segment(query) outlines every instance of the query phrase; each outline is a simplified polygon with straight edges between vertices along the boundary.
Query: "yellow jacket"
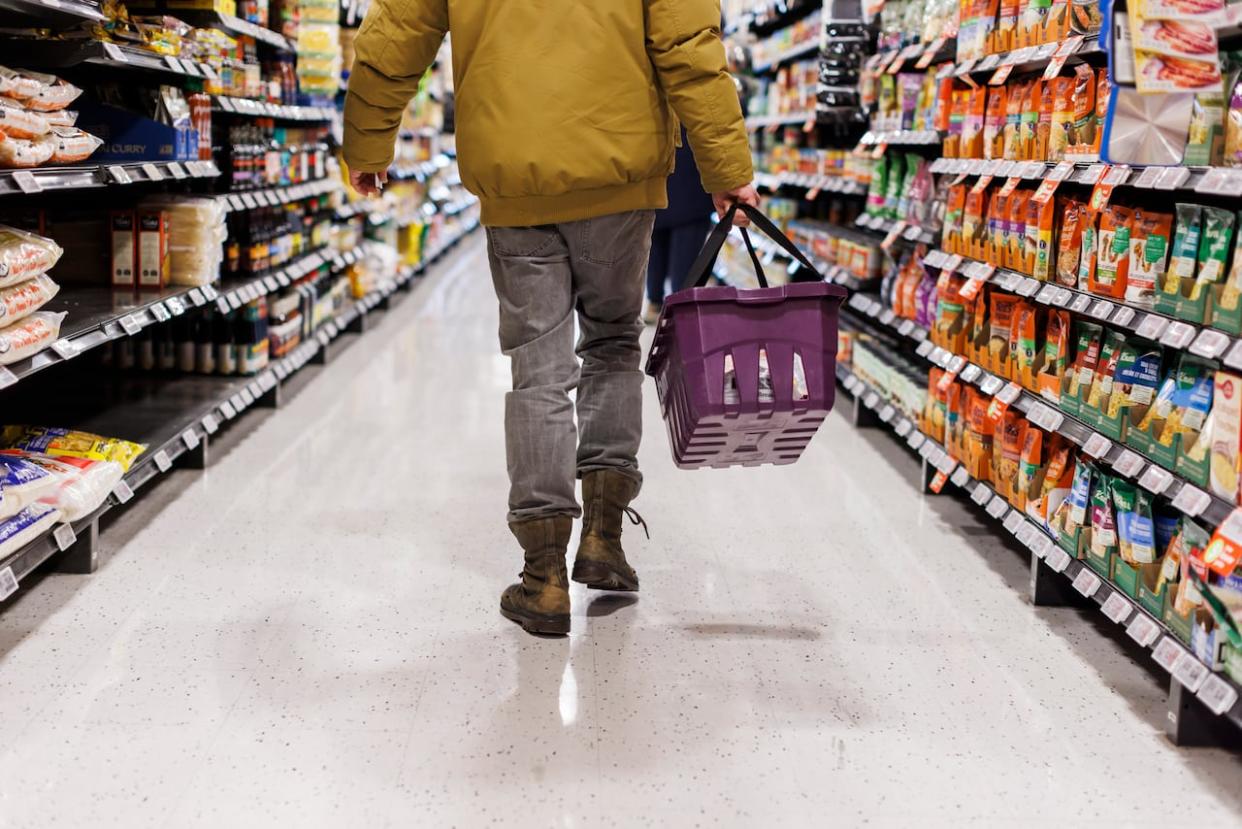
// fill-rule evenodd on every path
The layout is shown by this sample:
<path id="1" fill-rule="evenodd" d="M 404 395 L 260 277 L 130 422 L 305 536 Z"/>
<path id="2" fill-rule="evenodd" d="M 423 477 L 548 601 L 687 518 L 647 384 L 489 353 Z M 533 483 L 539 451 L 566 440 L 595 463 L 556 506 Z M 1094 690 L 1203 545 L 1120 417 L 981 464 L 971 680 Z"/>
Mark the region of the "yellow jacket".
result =
<path id="1" fill-rule="evenodd" d="M 531 226 L 666 206 L 666 178 L 673 168 L 678 119 L 684 123 L 707 192 L 730 190 L 750 183 L 753 173 L 742 114 L 720 40 L 720 0 L 375 0 L 359 32 L 345 110 L 344 159 L 352 171 L 379 172 L 389 167 L 402 113 L 451 28 L 456 95 L 457 150 L 464 185 L 481 199 L 483 223 L 495 226 Z"/>

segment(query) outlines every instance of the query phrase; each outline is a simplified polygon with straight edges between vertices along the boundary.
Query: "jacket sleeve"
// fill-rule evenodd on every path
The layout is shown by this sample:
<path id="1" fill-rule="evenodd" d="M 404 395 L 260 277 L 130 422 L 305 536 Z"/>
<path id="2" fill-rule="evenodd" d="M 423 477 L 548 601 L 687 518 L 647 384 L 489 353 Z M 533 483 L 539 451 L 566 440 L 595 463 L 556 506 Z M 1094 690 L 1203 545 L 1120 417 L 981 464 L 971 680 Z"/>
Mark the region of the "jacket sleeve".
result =
<path id="1" fill-rule="evenodd" d="M 421 78 L 434 61 L 448 28 L 447 0 L 376 0 L 366 17 L 355 42 L 356 59 L 350 75 L 344 113 L 343 156 L 350 170 L 362 172 L 378 172 L 388 169 L 393 159 L 395 138 L 406 106 L 417 91 Z"/>
<path id="2" fill-rule="evenodd" d="M 701 173 L 704 188 L 710 193 L 734 189 L 752 182 L 753 172 L 747 135 L 736 88 L 729 74 L 720 30 L 721 12 L 719 0 L 644 0 L 646 7 L 646 38 L 647 50 L 663 90 L 677 116 L 684 124 Z"/>

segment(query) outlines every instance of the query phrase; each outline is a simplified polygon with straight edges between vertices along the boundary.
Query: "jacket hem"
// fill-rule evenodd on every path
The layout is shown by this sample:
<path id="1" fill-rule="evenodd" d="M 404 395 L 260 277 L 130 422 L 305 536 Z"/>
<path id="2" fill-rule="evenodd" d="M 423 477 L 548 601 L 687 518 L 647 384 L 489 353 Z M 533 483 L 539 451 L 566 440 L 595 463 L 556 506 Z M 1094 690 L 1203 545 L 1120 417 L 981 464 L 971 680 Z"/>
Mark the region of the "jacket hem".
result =
<path id="1" fill-rule="evenodd" d="M 663 176 L 634 183 L 566 193 L 553 196 L 481 197 L 481 221 L 485 226 L 500 227 L 527 227 L 577 221 L 636 210 L 667 208 L 667 180 Z"/>

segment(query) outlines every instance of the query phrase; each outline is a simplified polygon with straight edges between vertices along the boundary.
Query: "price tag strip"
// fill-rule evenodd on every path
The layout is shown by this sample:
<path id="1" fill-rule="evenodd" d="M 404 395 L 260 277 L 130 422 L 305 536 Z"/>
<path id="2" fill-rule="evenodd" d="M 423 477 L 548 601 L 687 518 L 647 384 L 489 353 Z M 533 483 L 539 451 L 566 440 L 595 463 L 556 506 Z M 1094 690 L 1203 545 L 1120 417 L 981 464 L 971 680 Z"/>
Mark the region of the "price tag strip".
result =
<path id="1" fill-rule="evenodd" d="M 1127 635 L 1134 641 L 1144 647 L 1149 647 L 1159 634 L 1159 626 L 1149 617 L 1143 613 L 1137 613 L 1127 626 Z"/>
<path id="2" fill-rule="evenodd" d="M 1116 624 L 1122 624 L 1129 616 L 1133 608 L 1120 591 L 1114 591 L 1105 602 L 1101 608 L 1104 615 Z"/>
<path id="3" fill-rule="evenodd" d="M 1085 597 L 1090 598 L 1096 593 L 1101 585 L 1101 580 L 1089 567 L 1083 567 L 1074 578 L 1072 583 L 1075 590 Z"/>

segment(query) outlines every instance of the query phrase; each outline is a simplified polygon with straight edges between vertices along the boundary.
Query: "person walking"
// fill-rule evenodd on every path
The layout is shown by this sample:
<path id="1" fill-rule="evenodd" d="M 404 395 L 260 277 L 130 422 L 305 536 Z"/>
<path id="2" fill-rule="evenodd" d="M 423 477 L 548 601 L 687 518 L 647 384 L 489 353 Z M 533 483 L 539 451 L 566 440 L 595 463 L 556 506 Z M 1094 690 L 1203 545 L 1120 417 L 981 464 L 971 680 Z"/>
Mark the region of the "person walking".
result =
<path id="1" fill-rule="evenodd" d="M 572 579 L 596 589 L 637 591 L 640 582 L 621 545 L 622 522 L 643 482 L 636 458 L 641 436 L 640 312 L 655 210 L 666 206 L 666 180 L 672 170 L 680 123 L 684 124 L 707 190 L 721 216 L 735 201 L 758 206 L 744 122 L 720 39 L 720 0 L 512 0 L 496 4 L 471 0 L 374 0 L 359 33 L 345 107 L 343 153 L 352 186 L 364 195 L 374 194 L 386 178 L 404 108 L 451 30 L 458 158 L 463 184 L 479 198 L 500 315 L 499 344 L 511 361 L 512 391 L 506 396 L 505 423 L 510 529 L 525 553 L 521 579 L 501 594 L 501 613 L 534 634 L 567 634 L 571 625 L 566 554 L 574 518 L 585 517 Z M 576 478 L 581 477 L 584 512 L 576 498 Z M 575 314 L 581 334 L 574 345 Z"/>
<path id="2" fill-rule="evenodd" d="M 683 131 L 681 145 L 677 150 L 674 171 L 667 183 L 668 207 L 657 212 L 647 271 L 647 304 L 643 321 L 652 326 L 657 323 L 667 292 L 678 290 L 702 248 L 711 227 L 710 218 L 714 208 L 713 200 L 702 187 L 693 152 Z"/>

